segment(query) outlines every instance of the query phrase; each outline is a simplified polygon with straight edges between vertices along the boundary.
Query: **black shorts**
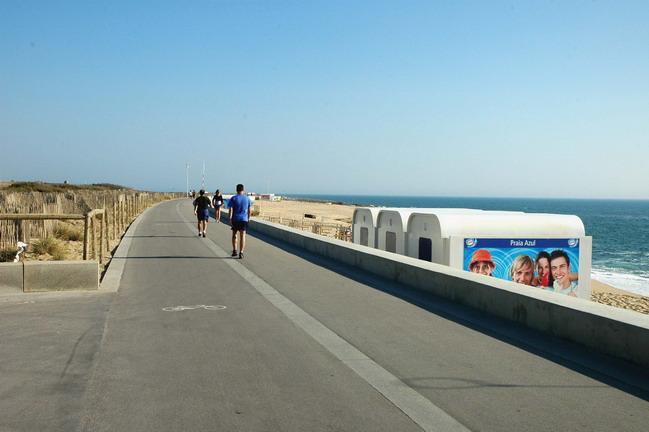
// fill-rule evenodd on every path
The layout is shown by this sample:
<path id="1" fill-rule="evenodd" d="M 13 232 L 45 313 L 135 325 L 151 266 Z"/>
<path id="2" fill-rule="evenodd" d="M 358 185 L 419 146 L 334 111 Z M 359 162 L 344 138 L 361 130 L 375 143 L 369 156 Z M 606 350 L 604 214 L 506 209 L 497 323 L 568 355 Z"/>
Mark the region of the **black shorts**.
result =
<path id="1" fill-rule="evenodd" d="M 197 210 L 197 217 L 198 221 L 205 221 L 209 220 L 209 210 L 207 209 L 202 209 Z"/>
<path id="2" fill-rule="evenodd" d="M 232 221 L 232 231 L 243 231 L 243 232 L 247 231 L 248 223 L 248 221 Z"/>

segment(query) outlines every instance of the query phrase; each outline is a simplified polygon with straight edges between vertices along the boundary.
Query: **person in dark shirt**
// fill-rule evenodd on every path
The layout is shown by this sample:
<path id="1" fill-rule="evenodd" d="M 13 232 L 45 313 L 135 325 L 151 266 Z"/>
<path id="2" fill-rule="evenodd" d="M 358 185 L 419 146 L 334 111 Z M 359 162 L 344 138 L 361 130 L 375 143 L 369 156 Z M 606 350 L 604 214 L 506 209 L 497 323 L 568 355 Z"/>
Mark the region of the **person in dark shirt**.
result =
<path id="1" fill-rule="evenodd" d="M 220 190 L 217 189 L 214 195 L 212 200 L 212 204 L 215 210 L 215 216 L 214 216 L 217 223 L 221 222 L 220 221 L 221 212 L 221 208 L 223 204 L 223 197 L 220 191 Z"/>
<path id="2" fill-rule="evenodd" d="M 197 217 L 198 236 L 206 237 L 206 233 L 207 225 L 209 217 L 209 210 L 212 206 L 210 199 L 205 195 L 205 192 L 202 188 L 199 192 L 199 196 L 195 199 L 193 203 L 194 207 L 194 213 Z"/>

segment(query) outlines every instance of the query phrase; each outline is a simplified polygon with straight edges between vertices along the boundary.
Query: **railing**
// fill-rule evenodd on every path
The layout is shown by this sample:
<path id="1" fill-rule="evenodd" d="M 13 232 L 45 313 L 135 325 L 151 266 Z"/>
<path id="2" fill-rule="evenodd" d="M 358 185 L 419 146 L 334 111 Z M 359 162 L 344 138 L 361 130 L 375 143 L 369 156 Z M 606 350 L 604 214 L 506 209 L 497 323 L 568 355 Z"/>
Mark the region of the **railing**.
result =
<path id="1" fill-rule="evenodd" d="M 103 263 L 104 242 L 106 247 L 106 251 L 110 253 L 108 238 L 108 224 L 106 220 L 107 216 L 105 209 L 94 209 L 84 215 L 82 214 L 0 214 L 0 220 L 13 220 L 17 221 L 32 220 L 84 220 L 83 251 L 83 260 L 88 260 L 89 250 L 92 252 L 92 259 L 96 258 L 97 254 L 96 235 L 96 218 L 100 217 L 99 250 L 99 262 Z M 90 249 L 89 247 L 89 241 L 93 241 Z"/>
<path id="2" fill-rule="evenodd" d="M 348 224 L 327 223 L 315 221 L 310 218 L 295 219 L 278 216 L 267 216 L 261 215 L 256 217 L 270 222 L 280 224 L 305 231 L 309 231 L 313 233 L 346 241 L 351 241 L 351 226 Z"/>
<path id="3" fill-rule="evenodd" d="M 70 220 L 84 220 L 83 237 L 83 260 L 98 259 L 101 264 L 104 260 L 104 253 L 110 253 L 110 241 L 118 239 L 135 217 L 148 207 L 159 201 L 177 197 L 177 194 L 151 194 L 143 193 L 136 195 L 121 195 L 107 208 L 93 209 L 84 214 L 72 213 L 67 214 L 57 213 L 8 213 L 0 214 L 0 221 L 16 221 L 17 226 L 8 232 L 0 230 L 0 238 L 6 246 L 10 237 L 14 245 L 16 241 L 21 240 L 26 243 L 30 242 L 30 229 L 25 229 L 23 221 Z M 45 230 L 39 237 L 44 238 L 53 234 Z"/>

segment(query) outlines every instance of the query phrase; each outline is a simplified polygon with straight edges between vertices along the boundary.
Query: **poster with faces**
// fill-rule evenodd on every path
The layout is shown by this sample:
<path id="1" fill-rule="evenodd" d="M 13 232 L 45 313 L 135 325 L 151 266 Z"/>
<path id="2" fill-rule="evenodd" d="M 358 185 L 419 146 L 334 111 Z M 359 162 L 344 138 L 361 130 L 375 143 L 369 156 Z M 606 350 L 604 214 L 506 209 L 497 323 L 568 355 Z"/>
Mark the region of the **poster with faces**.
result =
<path id="1" fill-rule="evenodd" d="M 517 238 L 506 239 L 498 238 L 464 238 L 463 270 L 514 282 L 566 295 L 577 296 L 579 281 L 579 239 L 539 239 Z"/>

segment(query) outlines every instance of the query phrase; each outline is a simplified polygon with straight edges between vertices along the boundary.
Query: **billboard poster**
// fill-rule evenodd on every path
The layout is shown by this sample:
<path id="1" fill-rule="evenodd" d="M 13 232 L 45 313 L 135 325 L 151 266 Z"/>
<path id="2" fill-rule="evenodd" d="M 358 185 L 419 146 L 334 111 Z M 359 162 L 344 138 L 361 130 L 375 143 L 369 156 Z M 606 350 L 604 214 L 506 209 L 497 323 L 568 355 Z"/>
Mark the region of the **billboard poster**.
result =
<path id="1" fill-rule="evenodd" d="M 535 239 L 521 238 L 511 239 L 489 238 L 464 238 L 463 270 L 482 274 L 576 297 L 578 293 L 579 247 L 579 239 Z"/>

